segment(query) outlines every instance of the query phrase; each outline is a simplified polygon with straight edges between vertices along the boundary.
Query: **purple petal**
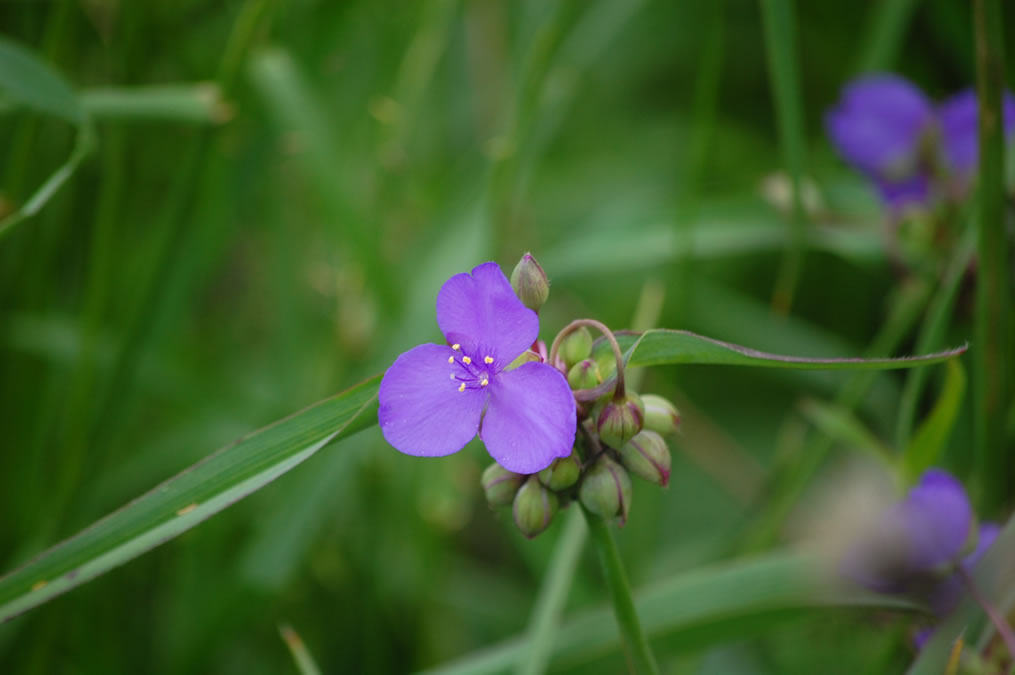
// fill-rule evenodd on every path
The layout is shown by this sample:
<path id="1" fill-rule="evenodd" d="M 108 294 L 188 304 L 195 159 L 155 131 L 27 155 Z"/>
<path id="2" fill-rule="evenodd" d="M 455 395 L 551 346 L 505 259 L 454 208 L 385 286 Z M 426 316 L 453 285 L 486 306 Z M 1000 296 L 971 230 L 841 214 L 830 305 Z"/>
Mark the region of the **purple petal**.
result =
<path id="1" fill-rule="evenodd" d="M 513 370 L 499 373 L 489 386 L 490 401 L 479 433 L 489 453 L 501 466 L 516 473 L 531 474 L 546 468 L 555 458 L 568 456 L 572 451 L 576 430 L 576 412 L 574 398 L 565 379 L 559 371 L 543 363 L 528 362 Z"/>
<path id="2" fill-rule="evenodd" d="M 893 212 L 898 213 L 903 211 L 910 206 L 921 206 L 928 205 L 931 200 L 930 182 L 927 176 L 921 172 L 905 180 L 899 181 L 892 181 L 876 178 L 875 183 L 882 200 Z"/>
<path id="3" fill-rule="evenodd" d="M 976 171 L 978 160 L 978 100 L 975 90 L 969 89 L 952 97 L 940 105 L 938 112 L 943 140 L 945 162 L 951 170 L 961 175 L 970 175 Z M 1005 92 L 1002 101 L 1004 130 L 1007 136 L 1015 129 L 1015 101 L 1009 92 Z"/>
<path id="4" fill-rule="evenodd" d="M 961 597 L 963 589 L 963 582 L 957 573 L 953 573 L 939 585 L 930 599 L 930 605 L 936 614 L 943 616 L 949 614 L 957 605 Z M 962 564 L 967 570 L 971 572 L 979 560 L 992 544 L 1000 532 L 1001 526 L 995 523 L 987 522 L 980 524 L 976 549 L 963 559 Z"/>
<path id="5" fill-rule="evenodd" d="M 898 505 L 906 523 L 910 563 L 914 570 L 926 570 L 941 564 L 955 561 L 961 552 L 969 535 L 973 514 L 968 498 L 961 483 L 945 471 L 938 469 L 931 469 L 924 473 L 917 485 L 912 488 L 903 502 Z"/>
<path id="6" fill-rule="evenodd" d="M 483 389 L 471 388 L 459 391 L 460 381 L 451 378 L 452 367 L 447 360 L 456 354 L 449 346 L 424 343 L 400 355 L 386 372 L 380 385 L 378 419 L 384 438 L 400 452 L 417 456 L 442 456 L 457 452 L 476 435 L 487 394 Z"/>
<path id="7" fill-rule="evenodd" d="M 449 342 L 462 344 L 465 352 L 475 357 L 488 355 L 494 358 L 493 370 L 498 371 L 506 366 L 525 350 L 531 346 L 538 336 L 539 323 L 536 313 L 525 307 L 516 296 L 509 282 L 496 263 L 488 262 L 474 268 L 471 275 L 463 273 L 454 276 L 441 287 L 437 300 L 437 319 L 441 330 Z"/>
<path id="8" fill-rule="evenodd" d="M 963 563 L 967 568 L 971 570 L 990 547 L 1000 533 L 1001 527 L 999 524 L 991 522 L 982 522 L 979 527 L 977 543 L 976 549 L 964 559 Z"/>
<path id="9" fill-rule="evenodd" d="M 933 108 L 921 91 L 905 79 L 892 75 L 874 75 L 855 80 L 844 89 L 839 104 L 827 112 L 825 121 L 828 134 L 844 159 L 859 169 L 873 176 L 903 178 L 916 169 L 920 137 L 933 119 Z"/>

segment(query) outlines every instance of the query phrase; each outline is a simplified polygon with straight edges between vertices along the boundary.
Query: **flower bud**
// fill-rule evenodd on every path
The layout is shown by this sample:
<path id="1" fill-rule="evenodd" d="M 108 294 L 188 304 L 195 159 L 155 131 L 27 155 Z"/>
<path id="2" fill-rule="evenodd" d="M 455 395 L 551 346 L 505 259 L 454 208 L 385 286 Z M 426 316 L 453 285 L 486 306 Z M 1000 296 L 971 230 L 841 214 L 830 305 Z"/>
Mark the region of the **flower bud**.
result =
<path id="1" fill-rule="evenodd" d="M 560 344 L 558 353 L 565 363 L 566 367 L 570 369 L 573 365 L 587 358 L 591 355 L 593 342 L 591 332 L 584 326 L 583 326 L 565 336 Z"/>
<path id="2" fill-rule="evenodd" d="M 605 518 L 619 516 L 622 524 L 626 523 L 632 494 L 632 487 L 630 478 L 624 467 L 603 454 L 586 474 L 579 490 L 579 498 L 584 507 L 596 514 Z"/>
<path id="3" fill-rule="evenodd" d="M 640 432 L 620 449 L 621 460 L 626 468 L 632 473 L 650 482 L 663 486 L 667 485 L 670 476 L 671 458 L 670 452 L 665 441 L 659 433 L 647 429 Z"/>
<path id="4" fill-rule="evenodd" d="M 543 485 L 554 491 L 560 491 L 572 487 L 578 480 L 581 473 L 581 466 L 577 453 L 573 452 L 567 457 L 555 459 L 548 467 L 539 472 L 538 477 Z"/>
<path id="5" fill-rule="evenodd" d="M 516 294 L 523 304 L 530 309 L 537 311 L 546 302 L 549 292 L 549 283 L 545 273 L 537 261 L 530 253 L 526 253 L 515 267 L 510 278 L 511 284 Z"/>
<path id="6" fill-rule="evenodd" d="M 595 387 L 602 383 L 602 379 L 598 367 L 594 361 L 587 359 L 574 364 L 568 373 L 568 382 L 572 390 L 590 389 Z"/>
<path id="7" fill-rule="evenodd" d="M 487 501 L 491 507 L 504 506 L 512 503 L 519 488 L 525 477 L 522 475 L 511 472 L 494 462 L 485 469 L 481 477 L 481 482 Z"/>
<path id="8" fill-rule="evenodd" d="M 680 421 L 680 415 L 678 410 L 671 402 L 664 398 L 653 394 L 642 395 L 642 400 L 645 410 L 644 428 L 664 435 L 674 433 L 678 428 Z"/>
<path id="9" fill-rule="evenodd" d="M 642 430 L 645 411 L 641 398 L 633 392 L 627 392 L 625 396 L 619 400 L 613 399 L 609 400 L 601 407 L 596 418 L 596 424 L 601 441 L 614 448 L 620 448 Z"/>
<path id="10" fill-rule="evenodd" d="M 515 497 L 513 505 L 513 516 L 517 527 L 528 538 L 533 538 L 548 527 L 558 508 L 558 499 L 556 495 L 544 487 L 535 476 L 530 476 L 518 491 Z"/>

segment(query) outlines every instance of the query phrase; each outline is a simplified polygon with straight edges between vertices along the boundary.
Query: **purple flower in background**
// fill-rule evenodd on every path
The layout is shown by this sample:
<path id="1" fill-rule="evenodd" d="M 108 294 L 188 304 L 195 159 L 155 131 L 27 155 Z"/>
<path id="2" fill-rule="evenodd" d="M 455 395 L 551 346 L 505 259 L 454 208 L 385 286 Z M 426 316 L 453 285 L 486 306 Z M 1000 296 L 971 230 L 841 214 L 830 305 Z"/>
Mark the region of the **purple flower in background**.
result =
<path id="1" fill-rule="evenodd" d="M 528 362 L 510 371 L 505 368 L 534 343 L 540 325 L 536 313 L 525 307 L 496 263 L 488 262 L 475 267 L 470 274 L 456 274 L 441 287 L 437 300 L 437 321 L 448 345 L 422 344 L 400 355 L 384 375 L 379 392 L 379 423 L 385 439 L 400 452 L 417 456 L 443 456 L 459 451 L 478 433 L 491 456 L 503 467 L 516 473 L 531 474 L 546 468 L 556 457 L 566 457 L 571 453 L 576 430 L 575 400 L 562 373 L 544 363 Z"/>
<path id="2" fill-rule="evenodd" d="M 974 90 L 969 89 L 945 101 L 938 107 L 938 116 L 943 142 L 943 158 L 947 168 L 960 176 L 968 177 L 976 171 L 978 160 L 978 100 Z M 1005 92 L 1002 101 L 1002 113 L 1005 135 L 1009 136 L 1015 127 L 1015 101 L 1009 92 Z"/>
<path id="3" fill-rule="evenodd" d="M 936 108 L 919 89 L 907 80 L 896 75 L 881 74 L 861 77 L 846 86 L 837 105 L 827 112 L 825 120 L 828 134 L 842 157 L 874 182 L 884 203 L 896 213 L 911 205 L 930 205 L 938 196 L 962 197 L 977 167 L 978 155 L 978 110 L 976 92 L 968 90 L 949 99 Z M 1015 101 L 1006 91 L 1003 103 L 1004 130 L 1009 134 L 1015 127 Z"/>
<path id="4" fill-rule="evenodd" d="M 922 581 L 921 576 L 958 561 L 969 536 L 973 523 L 973 512 L 963 486 L 951 475 L 941 469 L 929 469 L 908 493 L 905 498 L 888 509 L 861 541 L 849 551 L 843 563 L 843 570 L 846 576 L 867 587 L 880 592 L 905 592 L 916 581 Z"/>

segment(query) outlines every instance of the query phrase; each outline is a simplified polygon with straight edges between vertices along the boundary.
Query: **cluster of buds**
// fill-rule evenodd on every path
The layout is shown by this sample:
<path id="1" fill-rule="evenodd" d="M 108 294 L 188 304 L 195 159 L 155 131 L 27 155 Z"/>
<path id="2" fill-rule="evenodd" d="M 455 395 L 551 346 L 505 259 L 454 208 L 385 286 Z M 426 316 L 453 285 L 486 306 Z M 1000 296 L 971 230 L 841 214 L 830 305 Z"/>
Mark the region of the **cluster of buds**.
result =
<path id="1" fill-rule="evenodd" d="M 515 524 L 526 537 L 533 538 L 548 527 L 557 511 L 578 500 L 585 509 L 604 518 L 617 519 L 622 526 L 628 518 L 632 494 L 631 473 L 655 485 L 666 486 L 670 477 L 671 455 L 664 436 L 675 433 L 681 421 L 676 407 L 664 398 L 652 394 L 640 395 L 625 387 L 623 357 L 612 333 L 604 324 L 584 318 L 571 323 L 557 336 L 548 354 L 544 345 L 534 346 L 533 352 L 565 375 L 576 400 L 578 433 L 573 451 L 569 456 L 557 459 L 539 473 L 527 475 L 513 473 L 494 463 L 484 471 L 481 481 L 488 502 L 492 507 L 511 506 Z M 530 254 L 525 254 L 511 275 L 511 281 L 517 295 L 536 312 L 548 296 L 549 285 L 545 273 Z M 595 328 L 604 335 L 600 345 L 595 343 L 589 327 Z"/>

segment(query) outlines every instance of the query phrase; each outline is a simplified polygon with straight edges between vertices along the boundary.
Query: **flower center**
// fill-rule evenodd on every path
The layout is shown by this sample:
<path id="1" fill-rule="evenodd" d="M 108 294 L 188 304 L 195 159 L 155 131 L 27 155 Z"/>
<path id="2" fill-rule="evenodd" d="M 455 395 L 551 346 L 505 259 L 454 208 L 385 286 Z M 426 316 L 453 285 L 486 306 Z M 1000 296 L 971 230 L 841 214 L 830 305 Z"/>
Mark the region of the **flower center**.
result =
<path id="1" fill-rule="evenodd" d="M 449 356 L 448 363 L 455 367 L 450 374 L 450 379 L 459 382 L 458 391 L 463 392 L 467 389 L 475 389 L 488 386 L 494 373 L 490 366 L 494 363 L 494 359 L 488 355 L 483 356 L 481 365 L 468 355 L 463 354 L 458 358 L 454 355 Z M 452 350 L 461 351 L 461 344 L 452 344 Z"/>

